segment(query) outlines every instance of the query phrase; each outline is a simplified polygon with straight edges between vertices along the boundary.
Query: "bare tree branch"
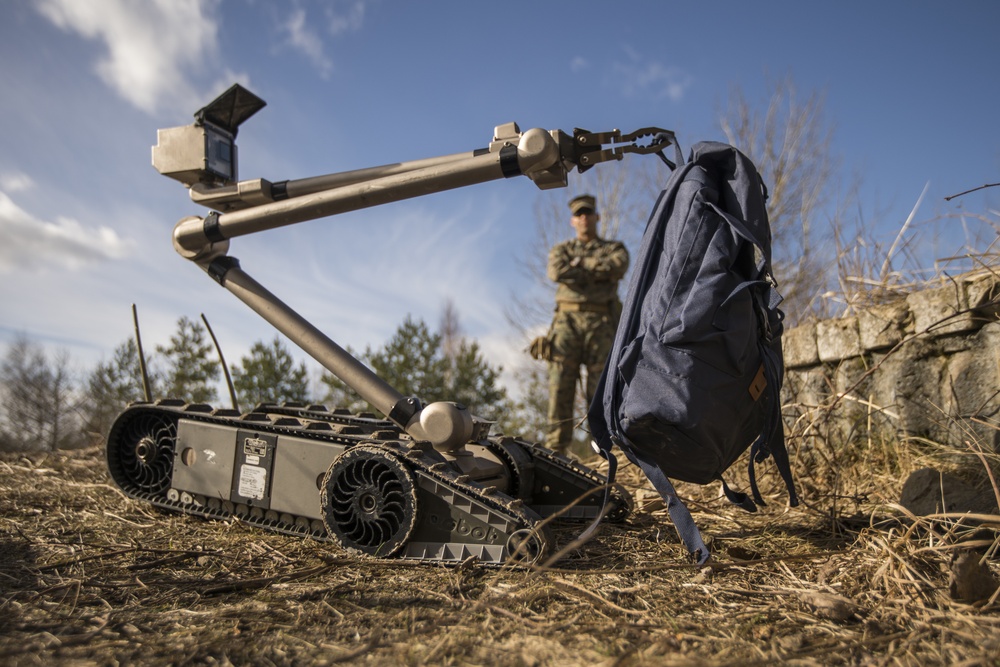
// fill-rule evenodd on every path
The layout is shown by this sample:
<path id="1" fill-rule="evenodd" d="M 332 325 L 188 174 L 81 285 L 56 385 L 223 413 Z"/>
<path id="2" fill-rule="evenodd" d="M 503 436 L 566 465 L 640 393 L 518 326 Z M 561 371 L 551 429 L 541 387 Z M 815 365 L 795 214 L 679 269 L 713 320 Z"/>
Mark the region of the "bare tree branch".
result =
<path id="1" fill-rule="evenodd" d="M 816 219 L 828 200 L 829 184 L 836 165 L 830 151 L 832 129 L 823 121 L 824 99 L 822 93 L 813 93 L 801 100 L 792 79 L 786 78 L 775 82 L 765 110 L 760 112 L 737 86 L 731 93 L 728 107 L 720 118 L 720 125 L 729 142 L 746 154 L 758 167 L 768 189 L 768 210 L 771 228 L 775 270 L 785 301 L 783 306 L 791 321 L 801 319 L 809 310 L 813 296 L 822 290 L 827 281 L 827 253 L 821 252 L 822 244 Z"/>
<path id="2" fill-rule="evenodd" d="M 1000 183 L 989 183 L 950 196 L 944 197 L 945 201 L 949 201 L 955 198 L 978 191 L 987 188 L 993 187 L 1000 186 Z"/>

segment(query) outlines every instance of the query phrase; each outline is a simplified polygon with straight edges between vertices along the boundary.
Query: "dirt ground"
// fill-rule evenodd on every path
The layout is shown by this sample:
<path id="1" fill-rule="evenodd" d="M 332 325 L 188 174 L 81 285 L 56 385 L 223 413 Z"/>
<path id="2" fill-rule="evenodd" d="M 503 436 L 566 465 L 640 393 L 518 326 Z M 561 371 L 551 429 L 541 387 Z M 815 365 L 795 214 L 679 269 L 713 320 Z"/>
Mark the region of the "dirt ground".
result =
<path id="1" fill-rule="evenodd" d="M 0 663 L 7 665 L 327 665 L 754 665 L 759 664 L 1000 665 L 1000 608 L 996 594 L 974 602 L 956 599 L 952 561 L 968 553 L 987 581 L 998 573 L 997 561 L 980 561 L 969 540 L 996 554 L 1000 517 L 982 517 L 978 531 L 963 524 L 909 519 L 861 494 L 845 499 L 803 480 L 804 507 L 785 510 L 780 496 L 758 515 L 748 515 L 716 498 L 717 489 L 681 486 L 715 552 L 714 567 L 692 568 L 664 511 L 651 502 L 632 467 L 621 473 L 640 503 L 628 523 L 604 526 L 598 536 L 547 571 L 489 568 L 473 563 L 447 567 L 356 558 L 328 544 L 270 533 L 235 522 L 210 521 L 163 512 L 124 497 L 109 481 L 100 449 L 53 454 L 0 454 Z M 580 527 L 559 528 L 560 544 L 570 543 Z M 780 492 L 780 481 L 764 478 L 762 486 Z"/>

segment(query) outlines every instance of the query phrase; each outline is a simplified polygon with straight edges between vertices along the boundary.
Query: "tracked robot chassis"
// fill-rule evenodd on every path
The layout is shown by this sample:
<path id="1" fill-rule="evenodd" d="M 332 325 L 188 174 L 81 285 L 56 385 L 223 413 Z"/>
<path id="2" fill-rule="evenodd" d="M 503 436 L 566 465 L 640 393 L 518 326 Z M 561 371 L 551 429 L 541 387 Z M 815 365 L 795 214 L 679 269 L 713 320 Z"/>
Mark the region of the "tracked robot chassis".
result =
<path id="1" fill-rule="evenodd" d="M 353 551 L 375 556 L 458 563 L 473 556 L 482 562 L 499 565 L 514 559 L 531 561 L 551 551 L 552 533 L 543 519 L 558 513 L 564 519 L 592 519 L 601 508 L 603 476 L 537 445 L 507 437 L 492 437 L 470 446 L 457 457 L 442 454 L 423 442 L 417 442 L 388 421 L 315 406 L 258 406 L 256 411 L 241 416 L 233 411 L 166 400 L 132 405 L 119 416 L 108 437 L 107 460 L 113 481 L 130 496 L 163 508 L 215 519 L 234 519 L 277 532 L 334 541 Z M 630 497 L 615 486 L 609 520 L 622 521 L 630 512 Z"/>

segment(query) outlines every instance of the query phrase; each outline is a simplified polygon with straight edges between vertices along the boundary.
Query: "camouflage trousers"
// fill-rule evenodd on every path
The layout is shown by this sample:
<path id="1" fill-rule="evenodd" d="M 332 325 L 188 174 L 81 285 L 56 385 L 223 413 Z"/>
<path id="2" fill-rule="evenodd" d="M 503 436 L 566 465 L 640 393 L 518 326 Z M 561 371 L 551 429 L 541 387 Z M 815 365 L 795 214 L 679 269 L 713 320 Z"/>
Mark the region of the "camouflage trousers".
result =
<path id="1" fill-rule="evenodd" d="M 545 441 L 546 446 L 556 451 L 565 452 L 572 441 L 573 431 L 578 418 L 574 417 L 574 407 L 577 383 L 581 380 L 581 367 L 585 368 L 584 397 L 588 407 L 594 395 L 608 355 L 613 344 L 617 324 L 611 316 L 604 313 L 582 312 L 558 312 L 555 317 L 550 332 L 552 351 L 548 366 L 549 391 L 548 420 L 550 429 Z"/>

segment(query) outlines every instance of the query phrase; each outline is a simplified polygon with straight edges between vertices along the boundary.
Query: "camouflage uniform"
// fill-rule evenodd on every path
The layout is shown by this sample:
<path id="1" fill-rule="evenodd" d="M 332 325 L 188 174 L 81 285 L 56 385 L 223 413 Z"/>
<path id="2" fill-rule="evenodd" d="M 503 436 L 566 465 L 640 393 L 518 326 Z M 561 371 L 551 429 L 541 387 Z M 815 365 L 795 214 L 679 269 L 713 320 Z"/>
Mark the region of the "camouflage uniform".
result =
<path id="1" fill-rule="evenodd" d="M 551 348 L 548 367 L 549 383 L 548 421 L 551 429 L 544 442 L 549 448 L 563 452 L 569 447 L 575 422 L 573 414 L 576 385 L 580 377 L 580 365 L 586 366 L 585 398 L 589 404 L 596 390 L 596 386 L 613 343 L 621 308 L 616 287 L 628 268 L 629 254 L 621 242 L 594 238 L 588 241 L 573 239 L 554 246 L 549 253 L 547 273 L 550 279 L 558 283 L 556 295 L 556 311 L 549 333 Z M 594 198 L 585 194 L 569 203 L 575 215 L 580 208 L 594 210 Z"/>

